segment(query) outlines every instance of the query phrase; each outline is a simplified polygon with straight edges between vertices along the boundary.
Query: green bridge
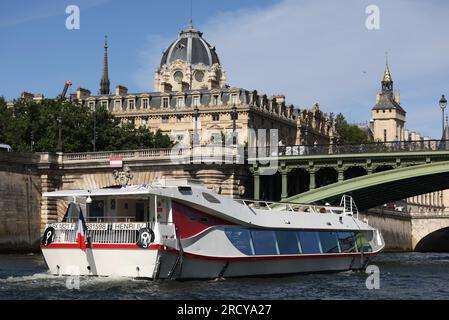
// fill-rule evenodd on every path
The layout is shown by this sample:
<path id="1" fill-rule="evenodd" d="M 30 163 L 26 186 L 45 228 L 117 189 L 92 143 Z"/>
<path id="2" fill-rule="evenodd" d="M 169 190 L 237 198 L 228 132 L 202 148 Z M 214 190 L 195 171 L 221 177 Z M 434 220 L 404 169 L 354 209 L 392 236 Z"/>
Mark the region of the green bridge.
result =
<path id="1" fill-rule="evenodd" d="M 433 140 L 423 141 L 393 142 L 338 146 L 334 145 L 318 146 L 296 146 L 280 147 L 275 150 L 253 150 L 253 155 L 259 155 L 249 159 L 254 179 L 254 199 L 279 200 L 294 202 L 311 203 L 320 201 L 333 202 L 339 201 L 343 194 L 351 194 L 355 199 L 359 208 L 363 210 L 375 207 L 392 201 L 405 199 L 414 196 L 442 190 L 449 188 L 449 142 Z"/>

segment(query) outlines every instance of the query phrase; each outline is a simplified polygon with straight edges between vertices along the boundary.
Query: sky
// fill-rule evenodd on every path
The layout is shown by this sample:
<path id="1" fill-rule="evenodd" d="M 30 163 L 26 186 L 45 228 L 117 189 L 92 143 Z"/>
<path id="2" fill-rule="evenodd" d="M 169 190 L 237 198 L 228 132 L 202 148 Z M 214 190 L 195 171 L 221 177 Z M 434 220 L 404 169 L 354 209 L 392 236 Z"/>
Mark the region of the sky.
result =
<path id="1" fill-rule="evenodd" d="M 284 94 L 288 103 L 292 103 L 298 108 L 308 108 L 318 102 L 324 112 L 343 113 L 351 123 L 365 123 L 369 121 L 384 69 L 387 52 L 395 90 L 401 93 L 401 104 L 407 112 L 407 129 L 435 138 L 440 138 L 442 117 L 438 102 L 442 94 L 449 96 L 449 25 L 447 18 L 449 11 L 449 1 L 437 0 L 424 1 L 410 0 L 347 0 L 343 1 L 325 0 L 192 0 L 193 25 L 204 33 L 204 38 L 215 47 L 225 70 L 228 84 L 269 95 Z M 18 0 L 12 1 L 0 0 L 0 95 L 9 100 L 16 98 L 24 91 L 43 94 L 48 97 L 56 97 L 62 90 L 66 80 L 73 82 L 73 90 L 81 86 L 97 94 L 102 70 L 104 34 L 109 37 L 109 73 L 112 89 L 118 84 L 127 86 L 130 92 L 153 91 L 153 79 L 164 49 L 176 39 L 180 30 L 186 28 L 190 15 L 190 0 L 69 0 Z M 77 5 L 80 10 L 80 30 L 66 29 L 66 8 L 70 5 Z M 371 11 L 366 12 L 368 5 L 375 5 L 379 10 L 378 29 L 367 28 L 366 23 L 373 16 Z"/>

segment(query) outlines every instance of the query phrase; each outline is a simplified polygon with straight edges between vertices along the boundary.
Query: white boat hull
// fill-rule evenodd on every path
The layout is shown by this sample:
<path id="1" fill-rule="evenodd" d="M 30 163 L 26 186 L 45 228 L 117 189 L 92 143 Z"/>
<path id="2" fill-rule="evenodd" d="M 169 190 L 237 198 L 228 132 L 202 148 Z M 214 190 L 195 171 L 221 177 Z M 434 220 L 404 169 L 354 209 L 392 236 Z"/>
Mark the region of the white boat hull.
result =
<path id="1" fill-rule="evenodd" d="M 259 259 L 233 260 L 210 257 L 195 257 L 186 255 L 181 258 L 177 252 L 154 249 L 88 249 L 84 252 L 77 248 L 46 248 L 42 250 L 51 274 L 58 275 L 101 276 L 161 279 L 213 279 L 221 277 L 234 277 L 280 275 L 319 272 L 335 272 L 360 269 L 364 267 L 371 255 L 349 254 L 345 255 L 341 254 L 306 255 L 280 259 Z"/>

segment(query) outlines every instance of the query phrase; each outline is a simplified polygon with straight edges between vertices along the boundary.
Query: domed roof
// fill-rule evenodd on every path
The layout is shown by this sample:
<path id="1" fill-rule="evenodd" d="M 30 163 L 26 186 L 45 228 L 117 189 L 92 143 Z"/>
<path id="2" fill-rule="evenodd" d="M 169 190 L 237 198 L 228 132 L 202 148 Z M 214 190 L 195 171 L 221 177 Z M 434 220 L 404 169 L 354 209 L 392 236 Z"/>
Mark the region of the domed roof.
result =
<path id="1" fill-rule="evenodd" d="M 169 64 L 178 59 L 189 63 L 193 65 L 202 63 L 208 66 L 211 66 L 216 63 L 220 64 L 218 57 L 215 51 L 215 48 L 202 38 L 202 33 L 194 29 L 192 25 L 190 24 L 189 28 L 180 32 L 178 39 L 171 44 L 165 51 L 162 57 L 160 65 Z"/>

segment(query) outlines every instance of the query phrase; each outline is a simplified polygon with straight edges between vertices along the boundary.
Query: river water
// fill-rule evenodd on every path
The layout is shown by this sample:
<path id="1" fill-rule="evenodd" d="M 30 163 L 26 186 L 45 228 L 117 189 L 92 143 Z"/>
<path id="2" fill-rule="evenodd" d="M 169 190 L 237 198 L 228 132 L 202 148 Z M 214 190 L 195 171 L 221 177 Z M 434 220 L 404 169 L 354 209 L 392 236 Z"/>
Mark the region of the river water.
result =
<path id="1" fill-rule="evenodd" d="M 379 267 L 379 289 L 367 289 L 366 280 L 369 275 L 362 271 L 327 274 L 315 274 L 262 278 L 228 279 L 205 281 L 186 281 L 188 282 L 137 280 L 122 278 L 104 278 L 80 277 L 79 290 L 66 288 L 67 278 L 49 275 L 43 258 L 40 254 L 0 255 L 0 300 L 9 299 L 170 299 L 228 299 L 232 300 L 255 299 L 449 299 L 449 253 L 383 253 L 372 260 L 370 264 Z"/>

